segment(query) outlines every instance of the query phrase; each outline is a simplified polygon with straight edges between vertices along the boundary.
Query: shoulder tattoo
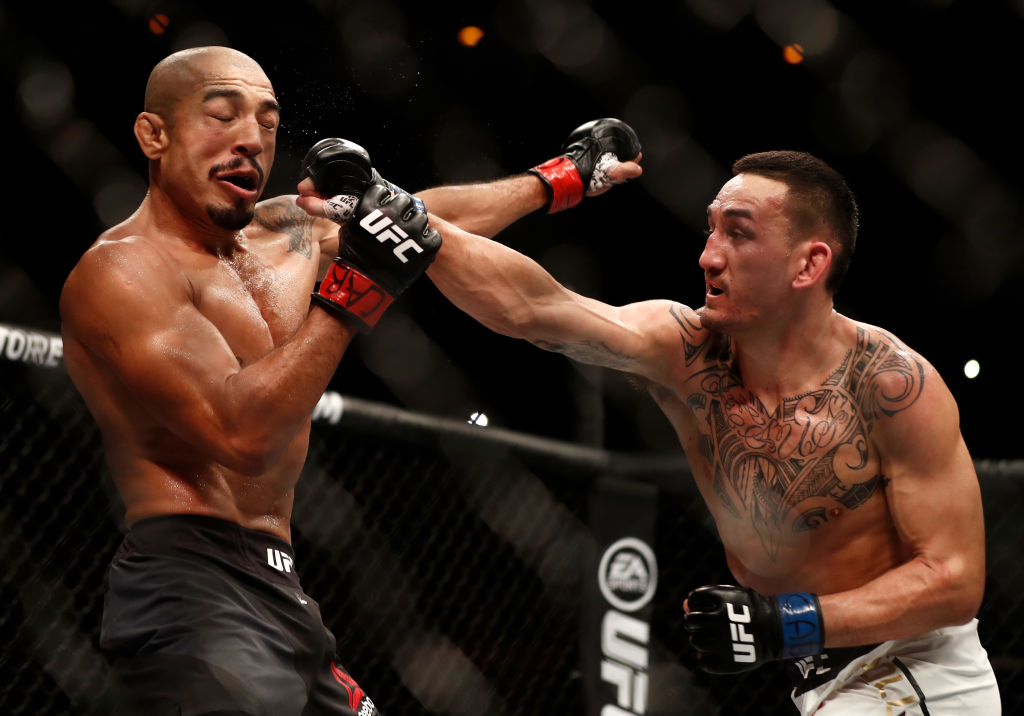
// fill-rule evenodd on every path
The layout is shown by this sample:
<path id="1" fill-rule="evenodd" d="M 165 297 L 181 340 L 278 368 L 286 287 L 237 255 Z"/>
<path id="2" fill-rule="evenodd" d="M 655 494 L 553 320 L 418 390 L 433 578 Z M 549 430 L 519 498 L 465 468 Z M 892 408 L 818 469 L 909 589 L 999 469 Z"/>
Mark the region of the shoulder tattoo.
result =
<path id="1" fill-rule="evenodd" d="M 289 199 L 283 197 L 279 197 L 263 202 L 258 206 L 254 217 L 257 223 L 271 231 L 289 236 L 289 253 L 297 253 L 307 258 L 312 258 L 313 218 Z"/>

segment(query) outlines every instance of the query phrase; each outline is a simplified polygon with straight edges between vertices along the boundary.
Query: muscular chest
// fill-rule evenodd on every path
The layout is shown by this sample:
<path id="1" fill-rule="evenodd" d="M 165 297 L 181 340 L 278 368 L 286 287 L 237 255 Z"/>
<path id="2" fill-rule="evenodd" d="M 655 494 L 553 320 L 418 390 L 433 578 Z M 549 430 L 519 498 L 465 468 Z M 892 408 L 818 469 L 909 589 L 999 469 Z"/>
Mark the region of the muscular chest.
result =
<path id="1" fill-rule="evenodd" d="M 308 312 L 309 298 L 315 279 L 313 262 L 308 258 L 275 250 L 274 245 L 237 254 L 193 273 L 195 303 L 200 312 L 216 326 L 237 357 L 244 363 L 259 359 L 288 338 L 298 329 Z"/>
<path id="2" fill-rule="evenodd" d="M 878 468 L 878 459 L 871 449 L 869 421 L 859 408 L 855 396 L 843 385 L 827 385 L 794 397 L 782 399 L 774 409 L 769 409 L 743 386 L 737 383 L 707 395 L 698 422 L 702 434 L 701 452 L 711 469 L 715 487 L 725 505 L 734 513 L 763 509 L 781 519 L 785 516 L 812 525 L 813 515 L 799 513 L 801 505 L 816 498 L 852 508 L 865 500 L 863 483 L 873 477 Z M 795 509 L 801 516 L 788 515 Z"/>
<path id="3" fill-rule="evenodd" d="M 761 543 L 766 558 L 776 559 L 782 546 L 801 540 L 801 534 L 836 522 L 844 514 L 860 510 L 885 487 L 880 458 L 870 439 L 873 418 L 863 410 L 860 398 L 846 381 L 831 381 L 803 394 L 781 400 L 777 406 L 768 407 L 741 384 L 738 377 L 727 371 L 709 370 L 687 386 L 685 418 L 689 440 L 687 448 L 696 477 L 725 539 L 734 543 Z"/>
<path id="4" fill-rule="evenodd" d="M 840 452 L 847 458 L 844 463 L 860 466 L 867 457 L 867 423 L 862 419 L 851 394 L 840 387 L 824 387 L 793 398 L 784 399 L 772 410 L 741 386 L 734 386 L 720 394 L 708 396 L 705 422 L 709 453 L 717 461 L 734 462 L 749 454 L 757 454 L 780 465 L 788 465 L 799 473 L 808 465 L 826 460 Z"/>

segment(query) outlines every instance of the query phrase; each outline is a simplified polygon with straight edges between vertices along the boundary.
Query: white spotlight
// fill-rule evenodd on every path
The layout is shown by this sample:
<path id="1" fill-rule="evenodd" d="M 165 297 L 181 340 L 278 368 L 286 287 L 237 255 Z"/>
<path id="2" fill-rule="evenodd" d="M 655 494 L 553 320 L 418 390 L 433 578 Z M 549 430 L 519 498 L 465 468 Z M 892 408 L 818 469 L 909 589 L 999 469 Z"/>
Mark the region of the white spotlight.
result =
<path id="1" fill-rule="evenodd" d="M 977 360 L 971 359 L 966 362 L 963 369 L 966 377 L 970 379 L 977 377 L 980 371 L 980 365 Z"/>

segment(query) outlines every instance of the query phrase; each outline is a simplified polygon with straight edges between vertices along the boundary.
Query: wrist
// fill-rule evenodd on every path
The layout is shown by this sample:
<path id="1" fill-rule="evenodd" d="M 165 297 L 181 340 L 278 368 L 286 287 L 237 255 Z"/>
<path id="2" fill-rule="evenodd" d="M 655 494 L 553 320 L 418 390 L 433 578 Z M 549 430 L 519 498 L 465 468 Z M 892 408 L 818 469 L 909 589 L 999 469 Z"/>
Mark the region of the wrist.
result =
<path id="1" fill-rule="evenodd" d="M 319 304 L 338 315 L 354 318 L 365 332 L 373 328 L 395 298 L 371 278 L 340 259 L 335 259 L 331 264 L 317 291 L 311 295 Z"/>
<path id="2" fill-rule="evenodd" d="M 548 188 L 550 195 L 550 200 L 548 213 L 554 213 L 574 207 L 583 200 L 585 188 L 577 166 L 568 156 L 563 155 L 554 158 L 534 167 L 529 171 L 541 179 Z"/>
<path id="3" fill-rule="evenodd" d="M 777 604 L 780 626 L 779 659 L 801 658 L 818 654 L 824 649 L 825 633 L 820 604 L 817 595 L 806 593 L 783 593 L 770 598 Z"/>

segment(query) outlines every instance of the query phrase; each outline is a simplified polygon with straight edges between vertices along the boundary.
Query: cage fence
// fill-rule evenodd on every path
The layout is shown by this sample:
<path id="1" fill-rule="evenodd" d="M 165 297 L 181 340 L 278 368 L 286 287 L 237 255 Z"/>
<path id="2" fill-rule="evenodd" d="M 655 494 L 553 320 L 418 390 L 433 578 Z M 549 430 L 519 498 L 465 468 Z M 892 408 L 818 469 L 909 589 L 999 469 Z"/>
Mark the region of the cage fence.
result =
<path id="1" fill-rule="evenodd" d="M 623 714 L 784 714 L 793 712 L 781 666 L 772 664 L 738 677 L 712 677 L 697 670 L 681 621 L 681 601 L 695 585 L 730 581 L 714 528 L 681 456 L 621 454 L 399 410 L 395 407 L 327 393 L 316 408 L 308 460 L 296 493 L 293 530 L 298 572 L 337 638 L 341 660 L 387 716 L 422 714 L 599 714 L 601 698 Z M 0 591 L 0 640 L 0 713 L 94 716 L 111 710 L 105 686 L 106 665 L 98 646 L 105 569 L 122 536 L 121 507 L 104 465 L 98 431 L 58 360 L 41 348 L 31 360 L 11 353 L 9 341 L 0 364 L 5 388 L 0 404 Z M 1024 712 L 1024 627 L 1020 618 L 1024 572 L 1017 554 L 1024 541 L 1024 462 L 978 461 L 987 527 L 987 591 L 979 617 L 981 635 L 999 679 L 1005 714 Z M 652 555 L 645 569 L 658 575 L 644 604 L 609 609 L 595 578 L 599 557 L 617 531 L 633 534 L 645 531 Z M 600 679 L 610 623 L 628 637 L 616 641 L 628 668 Z M 641 678 L 647 695 L 631 689 Z"/>

